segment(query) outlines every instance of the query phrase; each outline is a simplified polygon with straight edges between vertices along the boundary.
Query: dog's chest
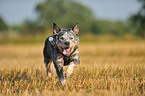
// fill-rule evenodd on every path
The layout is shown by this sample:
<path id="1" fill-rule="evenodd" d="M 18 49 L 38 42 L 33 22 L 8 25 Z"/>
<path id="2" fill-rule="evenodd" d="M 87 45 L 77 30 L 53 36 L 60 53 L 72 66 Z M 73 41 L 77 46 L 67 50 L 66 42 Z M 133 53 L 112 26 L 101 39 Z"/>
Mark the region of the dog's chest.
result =
<path id="1" fill-rule="evenodd" d="M 64 66 L 69 65 L 71 60 L 72 59 L 68 56 L 65 56 L 64 59 Z"/>

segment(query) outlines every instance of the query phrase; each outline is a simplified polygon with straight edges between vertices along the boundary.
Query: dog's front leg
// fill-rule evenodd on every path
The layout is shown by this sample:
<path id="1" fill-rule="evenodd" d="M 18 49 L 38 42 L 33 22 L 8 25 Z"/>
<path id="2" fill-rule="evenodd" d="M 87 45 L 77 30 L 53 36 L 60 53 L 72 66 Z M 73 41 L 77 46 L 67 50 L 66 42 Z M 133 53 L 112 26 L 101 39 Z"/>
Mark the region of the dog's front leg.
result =
<path id="1" fill-rule="evenodd" d="M 65 76 L 66 78 L 70 77 L 70 76 L 72 73 L 74 68 L 75 68 L 80 64 L 79 51 L 77 49 L 72 55 L 71 59 L 72 59 L 66 71 Z"/>
<path id="2" fill-rule="evenodd" d="M 64 78 L 63 73 L 63 69 L 64 61 L 62 57 L 58 57 L 57 59 L 53 61 L 54 63 L 54 67 L 55 65 L 56 72 L 61 84 L 64 85 L 65 85 L 66 81 Z"/>
<path id="3" fill-rule="evenodd" d="M 75 64 L 73 63 L 75 62 L 71 62 L 66 71 L 65 76 L 66 78 L 70 77 L 70 76 L 72 73 L 74 68 L 78 66 Z"/>

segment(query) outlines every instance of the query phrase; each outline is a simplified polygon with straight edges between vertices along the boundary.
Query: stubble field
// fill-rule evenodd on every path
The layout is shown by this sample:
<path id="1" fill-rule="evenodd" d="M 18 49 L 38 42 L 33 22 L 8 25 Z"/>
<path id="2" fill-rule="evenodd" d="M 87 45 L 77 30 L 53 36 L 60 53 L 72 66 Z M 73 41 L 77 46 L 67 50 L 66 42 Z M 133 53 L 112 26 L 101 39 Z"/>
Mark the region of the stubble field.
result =
<path id="1" fill-rule="evenodd" d="M 25 96 L 97 96 L 95 95 L 104 96 L 141 96 L 145 96 L 145 41 L 138 41 L 134 42 L 114 42 L 92 43 L 80 43 L 80 55 L 81 63 L 79 67 L 75 69 L 71 77 L 67 79 L 67 85 L 63 87 L 59 84 L 57 77 L 53 76 L 49 79 L 46 75 L 46 71 L 45 66 L 43 63 L 43 57 L 42 52 L 43 48 L 43 44 L 31 44 L 21 45 L 23 44 L 17 45 L 12 44 L 10 45 L 0 45 L 0 95 L 9 96 L 18 96 L 16 95 Z"/>

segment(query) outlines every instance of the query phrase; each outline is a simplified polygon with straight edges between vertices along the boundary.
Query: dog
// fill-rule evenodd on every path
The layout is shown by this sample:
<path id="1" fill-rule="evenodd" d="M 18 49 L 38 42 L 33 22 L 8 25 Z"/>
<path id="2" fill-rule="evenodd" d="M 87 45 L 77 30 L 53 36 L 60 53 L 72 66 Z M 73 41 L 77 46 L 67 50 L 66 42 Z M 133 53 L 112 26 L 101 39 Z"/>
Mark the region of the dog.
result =
<path id="1" fill-rule="evenodd" d="M 74 68 L 75 68 L 80 64 L 79 49 L 79 29 L 78 24 L 77 22 L 73 28 L 69 28 L 65 29 L 63 28 L 59 28 L 54 22 L 53 25 L 53 35 L 49 36 L 45 41 L 44 49 L 43 50 L 44 62 L 46 66 L 47 75 L 50 77 L 51 75 L 51 71 L 50 66 L 52 61 L 56 70 L 57 75 L 61 84 L 64 85 L 66 82 L 63 75 L 63 66 L 68 66 L 65 73 L 65 77 L 68 78 L 72 73 Z"/>

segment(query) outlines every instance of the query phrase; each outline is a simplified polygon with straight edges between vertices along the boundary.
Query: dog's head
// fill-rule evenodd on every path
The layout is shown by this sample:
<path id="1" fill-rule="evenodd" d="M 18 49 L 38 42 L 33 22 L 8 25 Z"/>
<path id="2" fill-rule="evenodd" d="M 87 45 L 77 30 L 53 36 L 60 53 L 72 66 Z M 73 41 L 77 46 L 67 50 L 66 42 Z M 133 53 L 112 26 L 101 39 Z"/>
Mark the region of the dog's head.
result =
<path id="1" fill-rule="evenodd" d="M 75 48 L 77 45 L 78 47 L 79 39 L 78 34 L 79 32 L 78 23 L 72 28 L 65 29 L 63 28 L 59 28 L 54 22 L 53 27 L 53 34 L 56 41 L 56 44 L 60 51 L 65 55 L 66 55 L 66 56 L 71 54 Z"/>

